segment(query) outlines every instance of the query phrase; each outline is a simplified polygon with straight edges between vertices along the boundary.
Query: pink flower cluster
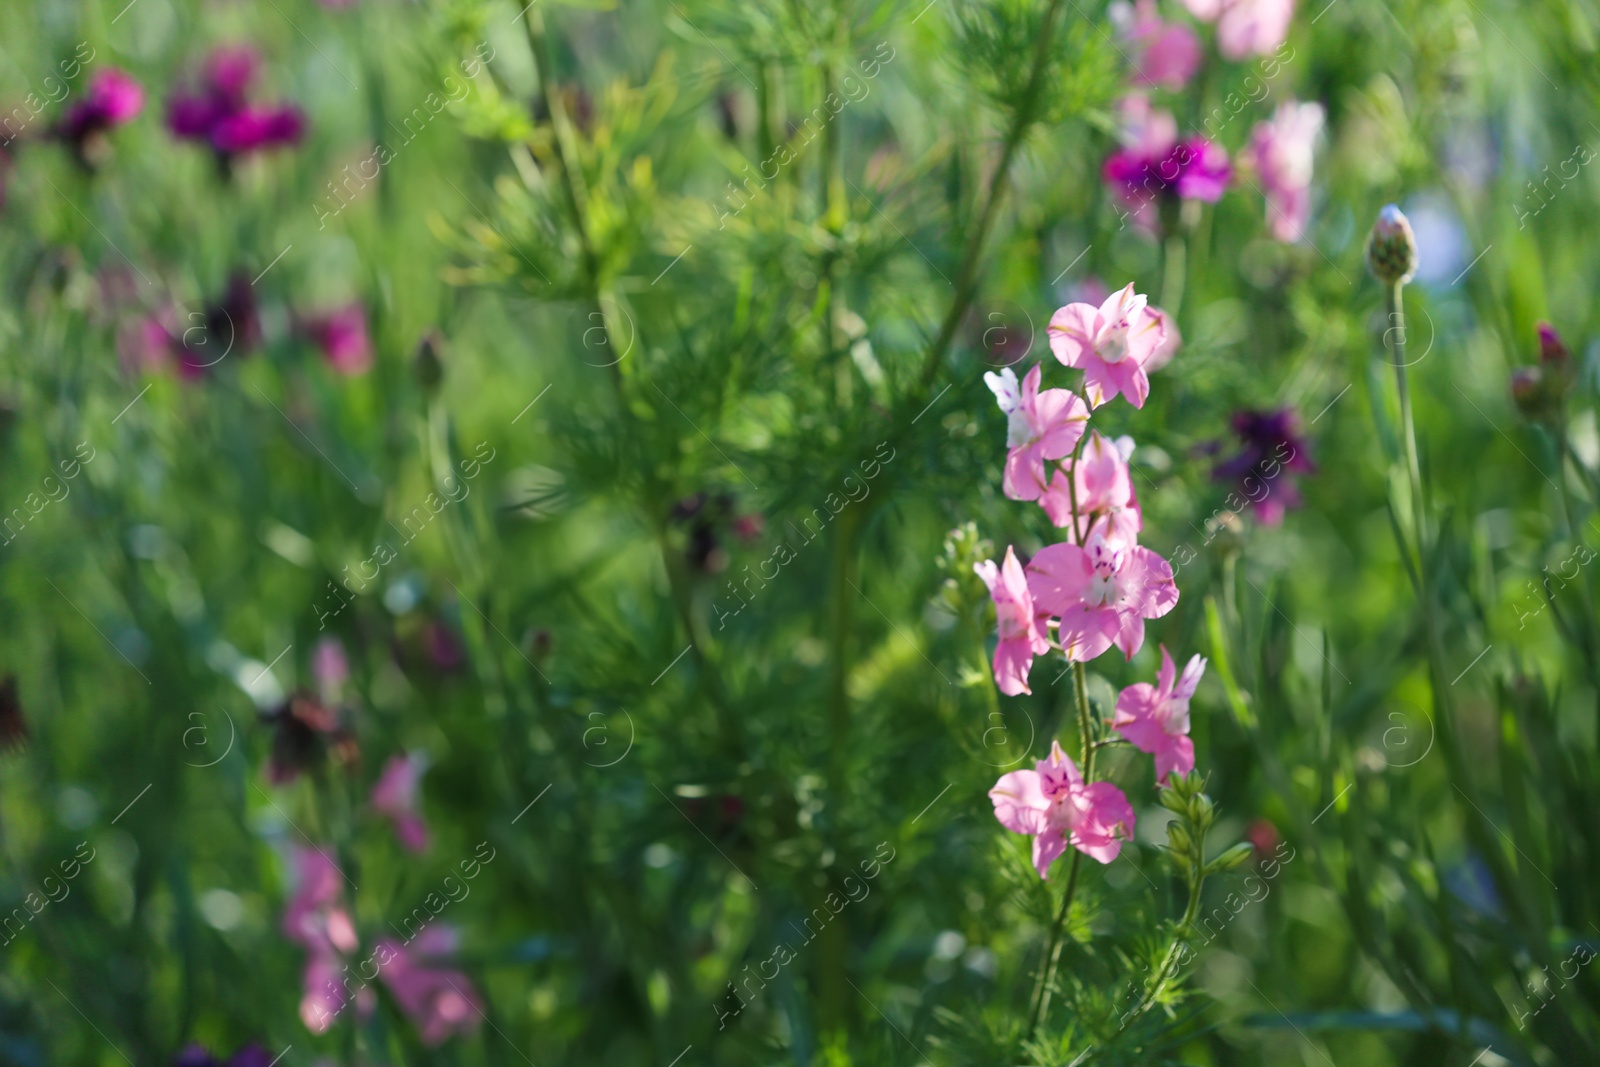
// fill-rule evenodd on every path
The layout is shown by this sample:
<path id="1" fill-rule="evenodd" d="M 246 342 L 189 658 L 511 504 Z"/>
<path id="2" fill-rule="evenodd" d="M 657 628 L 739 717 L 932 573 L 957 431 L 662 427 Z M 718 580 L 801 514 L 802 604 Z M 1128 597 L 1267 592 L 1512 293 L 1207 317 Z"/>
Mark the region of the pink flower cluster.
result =
<path id="1" fill-rule="evenodd" d="M 1236 173 L 1227 153 L 1213 138 L 1212 119 L 1206 121 L 1206 134 L 1180 137 L 1173 114 L 1151 105 L 1149 90 L 1181 91 L 1201 66 L 1202 50 L 1197 34 L 1184 22 L 1162 20 L 1155 0 L 1118 1 L 1110 11 L 1131 64 L 1131 92 L 1121 101 L 1123 145 L 1105 160 L 1101 174 L 1113 196 L 1127 208 L 1138 228 L 1155 233 L 1176 216 L 1158 209 L 1186 201 L 1216 202 L 1224 193 Z M 1282 102 L 1270 119 L 1256 124 L 1238 162 L 1265 198 L 1268 225 L 1276 240 L 1298 242 L 1309 219 L 1313 148 L 1325 116 L 1319 103 Z M 1271 54 L 1286 43 L 1294 8 L 1293 0 L 1182 0 L 1193 17 L 1216 24 L 1218 49 L 1231 62 Z M 1236 115 L 1241 105 L 1226 105 Z"/>
<path id="2" fill-rule="evenodd" d="M 987 585 L 997 613 L 998 637 L 992 664 L 996 686 L 1006 695 L 1029 694 L 1028 677 L 1034 658 L 1058 650 L 1067 662 L 1086 663 L 1116 646 L 1130 661 L 1144 644 L 1146 621 L 1170 613 L 1179 597 L 1171 564 L 1136 541 L 1144 526 L 1129 463 L 1135 444 L 1126 437 L 1113 440 L 1088 427 L 1091 412 L 1119 396 L 1141 409 L 1149 393 L 1148 372 L 1169 361 L 1179 342 L 1167 316 L 1129 285 L 1100 304 L 1072 303 L 1054 313 L 1049 329 L 1052 353 L 1063 366 L 1083 371 L 1086 401 L 1067 389 L 1041 389 L 1043 366 L 1032 367 L 1019 385 L 1012 369 L 984 375 L 1009 423 L 1002 488 L 1010 499 L 1038 501 L 1055 525 L 1067 529 L 1067 540 L 1043 548 L 1024 566 L 1010 546 L 1001 565 L 987 560 L 973 567 Z M 1041 875 L 1069 845 L 1107 864 L 1133 832 L 1134 813 L 1124 793 L 1111 782 L 1090 782 L 1056 743 L 1035 769 L 1008 773 L 989 792 L 999 821 L 1010 830 L 1034 836 L 1034 862 Z M 1193 656 L 1179 678 L 1164 647 L 1157 684 L 1139 683 L 1122 691 L 1111 726 L 1129 743 L 1154 757 L 1158 781 L 1194 769 L 1188 706 L 1206 661 Z"/>

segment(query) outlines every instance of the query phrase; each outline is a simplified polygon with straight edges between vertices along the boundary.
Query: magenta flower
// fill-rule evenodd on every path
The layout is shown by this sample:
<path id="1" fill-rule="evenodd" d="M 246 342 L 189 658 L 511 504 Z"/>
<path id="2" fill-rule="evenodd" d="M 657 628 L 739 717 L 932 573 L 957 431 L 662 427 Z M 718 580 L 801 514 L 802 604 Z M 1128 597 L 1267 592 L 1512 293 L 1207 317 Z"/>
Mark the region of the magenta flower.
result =
<path id="1" fill-rule="evenodd" d="M 1082 547 L 1067 542 L 1044 547 L 1029 564 L 1026 573 L 1035 609 L 1058 618 L 1057 639 L 1068 661 L 1085 662 L 1098 657 L 1114 644 L 1130 659 L 1143 645 L 1145 620 L 1165 616 L 1180 598 L 1169 563 L 1145 547 L 1112 542 L 1097 529 Z"/>
<path id="2" fill-rule="evenodd" d="M 340 374 L 353 376 L 365 373 L 372 366 L 373 352 L 369 338 L 365 313 L 360 303 L 354 303 L 309 320 L 304 325 L 305 333 L 321 351 L 329 365 Z"/>
<path id="3" fill-rule="evenodd" d="M 1266 197 L 1268 224 L 1275 238 L 1287 242 L 1300 240 L 1310 216 L 1310 188 L 1313 174 L 1314 142 L 1324 123 L 1324 110 L 1320 104 L 1289 101 L 1279 105 L 1272 119 L 1256 124 L 1246 155 L 1257 171 Z"/>
<path id="4" fill-rule="evenodd" d="M 420 779 L 426 768 L 426 761 L 420 754 L 390 757 L 370 795 L 370 803 L 374 810 L 391 820 L 398 840 L 409 852 L 420 853 L 427 850 L 429 837 L 427 827 L 419 812 L 417 796 Z"/>
<path id="5" fill-rule="evenodd" d="M 1252 54 L 1265 55 L 1272 53 L 1286 40 L 1294 9 L 1294 0 L 1183 0 L 1190 12 L 1204 21 L 1216 21 L 1219 50 L 1229 60 L 1238 61 Z"/>
<path id="6" fill-rule="evenodd" d="M 1076 463 L 1068 465 L 1074 469 L 1078 519 L 1077 542 L 1085 542 L 1092 531 L 1099 529 L 1113 545 L 1133 546 L 1142 527 L 1142 514 L 1136 498 L 1128 459 L 1136 445 L 1126 435 L 1113 443 L 1094 430 Z M 1055 525 L 1065 528 L 1072 525 L 1072 499 L 1068 494 L 1068 480 L 1064 470 L 1058 472 L 1040 502 Z"/>
<path id="7" fill-rule="evenodd" d="M 1142 224 L 1153 227 L 1154 221 L 1145 217 L 1145 209 L 1153 203 L 1187 200 L 1214 202 L 1221 198 L 1232 175 L 1226 150 L 1202 137 L 1193 137 L 1154 151 L 1149 146 L 1120 149 L 1106 160 L 1102 170 L 1103 179 L 1119 199 L 1131 209 Z"/>
<path id="8" fill-rule="evenodd" d="M 1131 11 L 1125 3 L 1113 7 L 1113 19 L 1121 23 L 1123 35 L 1131 47 L 1135 85 L 1157 86 L 1174 91 L 1181 90 L 1199 67 L 1201 60 L 1201 46 L 1195 33 L 1185 24 L 1164 22 L 1158 14 L 1155 0 L 1137 0 Z"/>
<path id="9" fill-rule="evenodd" d="M 294 105 L 256 106 L 247 102 L 247 93 L 261 63 L 256 53 L 247 47 L 233 47 L 216 50 L 206 61 L 200 92 L 175 96 L 168 104 L 167 127 L 178 138 L 208 142 L 225 169 L 236 156 L 259 150 L 298 143 L 305 130 L 304 114 Z"/>
<path id="10" fill-rule="evenodd" d="M 1135 293 L 1132 283 L 1108 298 L 1098 309 L 1082 302 L 1069 304 L 1055 311 L 1048 328 L 1050 346 L 1057 359 L 1066 366 L 1086 371 L 1084 390 L 1091 407 L 1097 408 L 1119 393 L 1137 408 L 1142 407 L 1150 389 L 1145 367 L 1165 342 L 1165 317 L 1149 310 L 1146 296 Z"/>
<path id="11" fill-rule="evenodd" d="M 975 564 L 973 569 L 988 587 L 995 606 L 998 626 L 998 640 L 993 661 L 994 679 L 1000 691 L 1010 696 L 1031 692 L 1027 684 L 1032 658 L 1047 653 L 1050 647 L 1045 617 L 1036 613 L 1025 573 L 1009 545 L 1004 562 L 998 569 L 992 559 Z"/>
<path id="12" fill-rule="evenodd" d="M 97 72 L 90 81 L 84 98 L 70 108 L 54 130 L 61 139 L 75 144 L 81 156 L 84 143 L 90 136 L 127 123 L 139 114 L 144 104 L 144 92 L 141 85 L 126 73 L 116 68 L 106 68 Z"/>
<path id="13" fill-rule="evenodd" d="M 464 1033 L 474 1029 L 482 1015 L 482 1005 L 470 980 L 463 972 L 429 966 L 429 959 L 453 950 L 455 939 L 453 932 L 444 927 L 430 927 L 418 936 L 413 949 L 391 939 L 378 942 L 375 954 L 381 964 L 380 976 L 403 1010 L 418 1027 L 422 1041 L 431 1047 L 440 1044 L 454 1033 Z"/>
<path id="14" fill-rule="evenodd" d="M 1013 771 L 1002 776 L 989 793 L 998 821 L 1010 831 L 1033 836 L 1033 862 L 1042 879 L 1051 863 L 1071 845 L 1103 864 L 1112 862 L 1119 854 L 1122 840 L 1131 840 L 1135 823 L 1134 810 L 1121 790 L 1109 782 L 1085 783 L 1077 765 L 1063 753 L 1058 742 L 1053 742 L 1049 758 L 1036 763 L 1036 770 Z"/>
<path id="15" fill-rule="evenodd" d="M 1189 702 L 1205 670 L 1206 660 L 1199 655 L 1193 655 L 1174 685 L 1175 665 L 1167 650 L 1161 646 L 1162 663 L 1155 686 L 1140 682 L 1125 688 L 1118 697 L 1113 727 L 1136 748 L 1154 756 L 1156 779 L 1163 782 L 1172 772 L 1185 776 L 1195 767 L 1194 744 L 1189 736 L 1190 720 Z"/>
<path id="16" fill-rule="evenodd" d="M 1089 417 L 1089 410 L 1081 399 L 1067 389 L 1039 390 L 1043 368 L 1036 364 L 1022 381 L 1020 391 L 1014 371 L 1007 366 L 999 374 L 985 373 L 985 382 L 995 394 L 999 408 L 1008 415 L 1007 457 L 1003 481 L 1004 490 L 1009 499 L 1036 500 L 1046 487 L 1044 462 L 1069 456 L 1082 436 Z"/>

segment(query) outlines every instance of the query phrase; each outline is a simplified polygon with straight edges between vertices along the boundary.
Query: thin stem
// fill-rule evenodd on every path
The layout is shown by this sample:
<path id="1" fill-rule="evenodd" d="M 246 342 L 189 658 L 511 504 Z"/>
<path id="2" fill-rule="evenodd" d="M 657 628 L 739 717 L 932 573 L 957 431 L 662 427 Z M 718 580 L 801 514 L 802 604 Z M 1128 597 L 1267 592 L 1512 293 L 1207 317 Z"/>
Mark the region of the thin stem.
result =
<path id="1" fill-rule="evenodd" d="M 1161 292 L 1161 307 L 1173 323 L 1177 320 L 1185 292 L 1186 280 L 1187 241 L 1180 233 L 1173 233 L 1166 238 L 1163 248 L 1163 276 Z"/>
<path id="2" fill-rule="evenodd" d="M 1030 1041 L 1048 1009 L 1053 980 L 1062 946 L 1062 936 L 1069 911 L 1077 888 L 1083 853 L 1075 849 L 1065 891 L 1052 928 L 1044 963 L 1037 985 L 1027 1033 Z M 1081 744 L 1081 760 L 1083 777 L 1086 783 L 1092 781 L 1095 747 L 1092 741 L 1092 717 L 1087 695 L 1085 666 L 1081 661 L 1074 664 Z"/>
<path id="3" fill-rule="evenodd" d="M 920 381 L 919 395 L 925 395 L 935 379 L 968 307 L 976 292 L 978 268 L 989 231 L 998 215 L 1013 159 L 1034 119 L 1052 46 L 1055 26 L 1063 0 L 1052 0 L 1045 13 L 1035 44 L 1029 80 L 1008 132 L 977 224 L 972 231 L 954 284 L 956 293 L 936 338 L 926 354 Z"/>
<path id="4" fill-rule="evenodd" d="M 1397 389 L 1403 433 L 1403 440 L 1410 490 L 1411 516 L 1418 560 L 1420 565 L 1427 541 L 1424 500 L 1412 410 L 1408 385 L 1402 282 L 1395 282 L 1387 290 L 1389 326 L 1384 336 L 1388 342 L 1396 375 Z M 1423 575 L 1423 584 L 1427 586 L 1427 577 Z"/>
<path id="5" fill-rule="evenodd" d="M 1200 905 L 1205 875 L 1200 873 L 1190 884 L 1190 894 L 1186 909 L 1173 935 L 1173 940 L 1164 956 L 1163 962 L 1149 993 L 1134 1014 L 1140 1014 L 1163 995 L 1175 976 L 1180 954 L 1180 946 L 1186 943 L 1186 934 L 1191 930 Z"/>

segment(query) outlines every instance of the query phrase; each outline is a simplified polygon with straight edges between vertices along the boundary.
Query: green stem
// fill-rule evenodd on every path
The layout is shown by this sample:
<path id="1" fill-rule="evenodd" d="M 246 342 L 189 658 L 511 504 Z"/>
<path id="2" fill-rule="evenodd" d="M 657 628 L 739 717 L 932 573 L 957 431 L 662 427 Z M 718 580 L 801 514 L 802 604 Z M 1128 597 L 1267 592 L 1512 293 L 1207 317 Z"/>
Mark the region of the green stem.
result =
<path id="1" fill-rule="evenodd" d="M 1034 995 L 1027 1034 L 1030 1041 L 1048 1010 L 1054 976 L 1063 943 L 1062 935 L 1078 883 L 1083 853 L 1074 849 L 1067 885 L 1050 934 L 1047 950 Z M 1081 661 L 1074 664 L 1081 744 L 1081 765 L 1085 783 L 1091 782 L 1096 749 L 1092 739 L 1092 718 L 1086 689 L 1086 669 Z"/>
<path id="2" fill-rule="evenodd" d="M 1178 317 L 1185 291 L 1186 277 L 1187 242 L 1181 234 L 1173 233 L 1166 238 L 1163 248 L 1163 275 L 1160 306 L 1166 313 L 1170 321 L 1175 323 Z"/>
<path id="3" fill-rule="evenodd" d="M 1417 560 L 1420 568 L 1427 541 L 1424 500 L 1412 410 L 1408 384 L 1403 299 L 1403 283 L 1398 281 L 1389 286 L 1387 293 L 1389 326 L 1385 334 L 1395 369 L 1406 465 L 1410 490 L 1410 509 Z M 1424 588 L 1430 583 L 1427 574 L 1419 570 Z"/>
<path id="4" fill-rule="evenodd" d="M 1141 1014 L 1150 1005 L 1158 1001 L 1176 976 L 1176 970 L 1180 956 L 1180 947 L 1186 943 L 1186 936 L 1192 928 L 1200 905 L 1205 874 L 1198 874 L 1190 884 L 1190 893 L 1187 907 L 1173 935 L 1173 939 L 1166 952 L 1155 982 L 1135 1014 Z"/>

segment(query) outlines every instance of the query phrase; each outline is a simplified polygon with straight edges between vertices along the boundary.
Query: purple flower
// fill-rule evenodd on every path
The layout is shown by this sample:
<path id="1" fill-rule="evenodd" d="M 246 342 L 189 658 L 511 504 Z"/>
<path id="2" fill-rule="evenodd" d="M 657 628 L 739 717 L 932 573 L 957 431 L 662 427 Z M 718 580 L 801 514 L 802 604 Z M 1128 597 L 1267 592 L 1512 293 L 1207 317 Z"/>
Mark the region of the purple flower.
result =
<path id="1" fill-rule="evenodd" d="M 238 155 L 299 142 L 305 131 L 303 112 L 293 105 L 261 106 L 248 103 L 247 94 L 260 66 L 259 56 L 246 46 L 218 49 L 206 61 L 200 92 L 176 95 L 168 102 L 167 123 L 169 130 L 180 139 L 207 141 L 225 167 Z"/>
<path id="2" fill-rule="evenodd" d="M 1251 410 L 1236 412 L 1232 419 L 1233 430 L 1243 444 L 1238 454 L 1217 464 L 1213 470 L 1213 481 L 1238 484 L 1243 495 L 1249 499 L 1260 521 L 1268 525 L 1280 524 L 1287 509 L 1300 506 L 1301 498 L 1292 475 L 1314 473 L 1316 469 L 1309 457 L 1306 444 L 1299 436 L 1297 415 L 1288 408 L 1270 412 Z"/>
<path id="3" fill-rule="evenodd" d="M 54 130 L 59 138 L 73 145 L 81 159 L 84 155 L 85 142 L 92 136 L 129 122 L 140 113 L 144 104 L 144 92 L 142 86 L 125 72 L 115 68 L 104 68 L 91 79 L 84 97 L 69 109 Z"/>
<path id="4" fill-rule="evenodd" d="M 1150 203 L 1178 200 L 1218 201 L 1225 191 L 1232 174 L 1226 150 L 1202 137 L 1192 137 L 1168 146 L 1155 141 L 1120 150 L 1109 157 L 1103 167 L 1102 176 L 1115 195 L 1140 216 Z M 1153 220 L 1140 220 L 1153 226 Z"/>

